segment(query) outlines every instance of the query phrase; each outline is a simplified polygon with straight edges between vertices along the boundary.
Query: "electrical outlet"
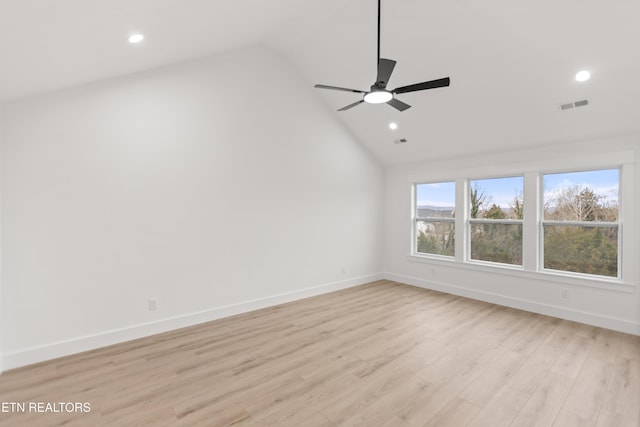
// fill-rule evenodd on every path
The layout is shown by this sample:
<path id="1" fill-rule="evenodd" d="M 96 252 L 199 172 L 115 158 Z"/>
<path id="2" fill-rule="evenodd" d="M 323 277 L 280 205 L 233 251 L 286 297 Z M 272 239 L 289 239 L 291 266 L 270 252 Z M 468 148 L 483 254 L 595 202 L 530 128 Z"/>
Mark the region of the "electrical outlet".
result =
<path id="1" fill-rule="evenodd" d="M 153 311 L 157 310 L 158 306 L 158 304 L 157 299 L 154 298 L 150 298 L 148 301 L 148 309 L 149 311 Z"/>
<path id="2" fill-rule="evenodd" d="M 561 297 L 564 299 L 569 299 L 569 293 L 568 289 L 562 289 L 561 292 Z"/>
<path id="3" fill-rule="evenodd" d="M 341 272 L 343 275 L 347 273 L 346 268 L 344 266 L 341 268 Z"/>

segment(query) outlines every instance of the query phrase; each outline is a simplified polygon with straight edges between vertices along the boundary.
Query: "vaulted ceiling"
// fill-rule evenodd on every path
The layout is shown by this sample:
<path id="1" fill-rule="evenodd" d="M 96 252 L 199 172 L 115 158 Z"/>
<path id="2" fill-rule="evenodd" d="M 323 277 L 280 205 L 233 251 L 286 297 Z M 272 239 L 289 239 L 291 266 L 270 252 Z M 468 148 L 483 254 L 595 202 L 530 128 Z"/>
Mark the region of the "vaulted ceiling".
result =
<path id="1" fill-rule="evenodd" d="M 315 90 L 314 94 L 386 165 L 467 155 L 640 132 L 640 81 L 639 25 L 640 1 L 566 0 L 561 1 L 467 0 L 382 0 L 382 56 L 398 61 L 389 86 L 394 87 L 449 76 L 451 87 L 407 94 L 398 97 L 413 107 L 401 113 L 388 106 L 363 104 L 346 112 L 334 111 L 360 98 L 356 93 Z M 0 102 L 158 67 L 250 45 L 263 45 L 277 52 L 309 82 L 367 90 L 375 79 L 377 0 L 26 0 L 0 0 Z M 147 39 L 136 47 L 125 42 L 128 35 L 137 31 L 144 33 Z M 562 111 L 559 105 L 587 98 L 588 106 Z M 582 84 L 573 79 L 577 71 L 587 68 L 593 77 Z M 396 122 L 399 129 L 391 131 L 387 124 Z M 406 144 L 393 143 L 404 137 Z"/>

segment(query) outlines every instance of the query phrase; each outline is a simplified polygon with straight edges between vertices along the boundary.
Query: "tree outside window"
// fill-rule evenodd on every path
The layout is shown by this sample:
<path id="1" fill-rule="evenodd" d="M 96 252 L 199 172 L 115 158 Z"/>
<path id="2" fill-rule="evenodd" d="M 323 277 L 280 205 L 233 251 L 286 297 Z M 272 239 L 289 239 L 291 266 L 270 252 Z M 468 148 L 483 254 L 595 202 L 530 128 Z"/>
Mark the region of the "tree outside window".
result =
<path id="1" fill-rule="evenodd" d="M 522 224 L 524 212 L 523 207 L 523 177 L 515 177 L 475 180 L 470 181 L 469 231 L 470 251 L 470 258 L 474 260 L 516 265 L 522 265 Z"/>
<path id="2" fill-rule="evenodd" d="M 619 169 L 553 174 L 543 175 L 544 196 L 543 205 L 543 267 L 547 269 L 612 277 L 618 277 L 619 239 Z"/>
<path id="3" fill-rule="evenodd" d="M 450 182 L 419 184 L 415 185 L 416 197 L 415 228 L 414 232 L 415 238 L 415 252 L 421 254 L 441 255 L 451 257 L 455 255 L 455 182 Z"/>

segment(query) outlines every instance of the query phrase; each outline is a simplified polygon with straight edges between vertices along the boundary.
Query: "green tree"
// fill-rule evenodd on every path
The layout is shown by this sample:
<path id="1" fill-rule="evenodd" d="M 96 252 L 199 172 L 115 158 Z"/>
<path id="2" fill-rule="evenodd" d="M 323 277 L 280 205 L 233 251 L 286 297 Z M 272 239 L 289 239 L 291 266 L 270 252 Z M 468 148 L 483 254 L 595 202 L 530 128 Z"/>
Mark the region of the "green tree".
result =
<path id="1" fill-rule="evenodd" d="M 545 219 L 563 221 L 584 222 L 585 226 L 577 225 L 546 225 L 544 232 L 544 267 L 557 270 L 616 277 L 618 261 L 618 230 L 616 226 L 610 226 L 590 227 L 585 224 L 596 222 L 613 222 L 617 220 L 618 214 L 618 204 L 614 201 L 607 201 L 605 197 L 597 194 L 589 187 L 572 186 L 564 189 L 545 205 Z"/>
<path id="2" fill-rule="evenodd" d="M 522 195 L 516 195 L 512 201 L 511 204 L 512 211 L 516 219 L 522 220 L 524 216 L 523 198 Z"/>
<path id="3" fill-rule="evenodd" d="M 438 249 L 438 245 L 436 240 L 434 236 L 425 234 L 423 231 L 419 231 L 417 239 L 417 251 L 420 253 L 435 253 L 435 254 L 439 253 Z"/>
<path id="4" fill-rule="evenodd" d="M 503 224 L 486 223 L 482 224 L 472 224 L 471 229 L 471 259 L 520 265 L 522 261 L 522 226 L 518 224 Z M 490 198 L 482 188 L 474 187 L 470 193 L 470 218 L 499 219 L 508 219 L 509 215 L 497 203 L 492 203 Z"/>
<path id="5" fill-rule="evenodd" d="M 544 253 L 544 267 L 551 269 L 614 277 L 617 277 L 617 229 L 609 233 L 605 229 L 598 227 L 564 226 L 549 226 L 545 228 Z"/>
<path id="6" fill-rule="evenodd" d="M 448 223 L 443 223 L 436 222 L 430 223 L 430 227 L 426 230 L 419 230 L 417 238 L 417 251 L 421 253 L 426 253 L 453 256 L 455 251 L 455 245 L 454 228 L 452 224 Z"/>
<path id="7" fill-rule="evenodd" d="M 504 219 L 507 217 L 502 208 L 494 203 L 485 213 L 484 211 L 483 217 L 486 219 Z"/>
<path id="8" fill-rule="evenodd" d="M 484 206 L 489 202 L 488 197 L 483 189 L 480 189 L 476 186 L 470 190 L 470 214 L 471 218 L 477 218 L 481 217 L 480 213 L 484 210 Z"/>
<path id="9" fill-rule="evenodd" d="M 522 263 L 522 224 L 473 224 L 471 230 L 471 259 L 495 262 L 518 265 Z"/>

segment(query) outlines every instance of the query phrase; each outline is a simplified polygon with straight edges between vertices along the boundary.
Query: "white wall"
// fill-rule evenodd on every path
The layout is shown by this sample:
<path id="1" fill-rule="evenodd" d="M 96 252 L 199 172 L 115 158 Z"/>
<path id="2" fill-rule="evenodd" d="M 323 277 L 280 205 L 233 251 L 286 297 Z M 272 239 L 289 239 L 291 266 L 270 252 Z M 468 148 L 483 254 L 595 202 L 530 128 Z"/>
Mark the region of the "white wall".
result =
<path id="1" fill-rule="evenodd" d="M 2 282 L 2 243 L 2 234 L 1 219 L 2 215 L 1 204 L 2 199 L 1 195 L 2 191 L 2 180 L 1 165 L 2 163 L 0 158 L 0 373 L 2 373 L 4 369 L 3 356 L 2 358 L 3 350 L 3 335 L 2 331 L 3 327 L 2 304 L 2 289 L 3 291 Z M 2 127 L 2 105 L 0 105 L 0 156 L 2 155 L 2 134 L 3 136 Z"/>
<path id="2" fill-rule="evenodd" d="M 636 221 L 640 214 L 640 181 L 637 164 L 640 153 L 640 139 L 637 135 L 627 136 L 614 136 L 597 140 L 552 145 L 525 150 L 490 154 L 480 157 L 454 159 L 423 164 L 407 165 L 387 169 L 385 182 L 385 225 L 384 268 L 388 278 L 410 284 L 576 321 L 640 335 L 640 301 L 638 264 L 640 243 L 639 230 Z M 598 281 L 560 277 L 535 271 L 518 271 L 451 261 L 420 259 L 411 256 L 411 182 L 434 182 L 463 178 L 483 178 L 543 170 L 558 170 L 575 168 L 619 165 L 624 162 L 634 188 L 623 188 L 623 212 L 629 220 L 624 222 L 625 282 L 620 284 Z M 562 298 L 561 292 L 565 288 L 569 293 L 569 299 Z"/>
<path id="3" fill-rule="evenodd" d="M 314 96 L 313 91 L 278 55 L 261 48 L 254 48 L 9 103 L 2 110 L 3 141 L 2 152 L 3 259 L 1 317 L 5 369 L 255 308 L 376 279 L 381 267 L 383 172 L 379 165 Z M 148 311 L 148 298 L 158 299 L 158 311 Z"/>

